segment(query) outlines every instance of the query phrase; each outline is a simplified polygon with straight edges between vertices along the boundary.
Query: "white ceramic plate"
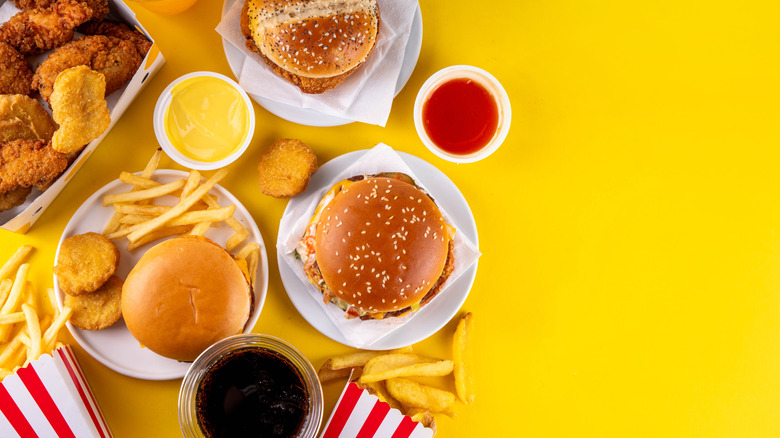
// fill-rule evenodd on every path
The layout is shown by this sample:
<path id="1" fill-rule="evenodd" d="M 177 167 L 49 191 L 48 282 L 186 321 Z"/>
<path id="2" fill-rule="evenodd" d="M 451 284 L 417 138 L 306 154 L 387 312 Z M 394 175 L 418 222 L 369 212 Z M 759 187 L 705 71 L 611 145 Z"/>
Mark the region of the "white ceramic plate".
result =
<path id="1" fill-rule="evenodd" d="M 337 126 L 352 123 L 353 120 L 345 119 L 306 108 L 301 108 L 264 98 L 250 93 L 250 97 L 271 113 L 289 121 L 304 125 L 325 127 L 330 126 Z M 423 34 L 421 9 L 418 4 L 410 31 L 410 35 L 405 51 L 402 65 L 395 90 L 395 96 L 402 90 L 413 72 L 419 57 Z M 223 48 L 229 65 L 235 77 L 238 77 L 247 56 L 223 37 Z M 237 0 L 225 0 L 222 12 L 223 17 Z"/>
<path id="2" fill-rule="evenodd" d="M 402 326 L 373 344 L 370 349 L 381 350 L 399 348 L 421 341 L 439 330 L 458 312 L 469 293 L 475 278 L 478 264 L 476 260 L 464 273 L 449 285 L 446 291 L 446 299 L 435 299 L 421 309 L 416 316 Z M 478 247 L 478 235 L 473 215 L 465 199 L 456 186 L 445 174 L 429 163 L 413 155 L 398 152 L 420 181 L 429 191 L 433 197 L 449 214 L 453 221 L 453 226 L 467 237 Z M 302 282 L 283 259 L 284 255 L 281 249 L 277 249 L 277 258 L 281 276 L 286 292 L 301 315 L 315 328 L 326 336 L 340 343 L 355 347 L 340 333 L 327 316 L 321 302 L 312 298 L 307 289 L 314 286 Z M 315 172 L 309 184 L 309 190 L 318 190 L 323 187 L 335 176 L 368 151 L 362 150 L 345 154 L 326 163 Z M 296 207 L 303 197 L 295 197 L 288 203 L 285 213 Z M 283 245 L 277 242 L 277 248 Z"/>
<path id="3" fill-rule="evenodd" d="M 180 378 L 184 376 L 190 364 L 163 357 L 141 346 L 128 331 L 124 322 L 121 318 L 115 325 L 100 331 L 82 330 L 68 323 L 67 327 L 81 347 L 97 360 L 116 372 L 133 377 L 150 380 L 163 380 Z M 56 260 L 59 256 L 60 247 L 64 239 L 71 236 L 88 232 L 102 232 L 114 211 L 112 206 L 103 207 L 100 202 L 105 195 L 127 191 L 130 186 L 116 179 L 100 189 L 84 202 L 69 221 L 58 244 Z M 250 214 L 232 194 L 217 184 L 209 193 L 217 196 L 221 205 L 236 204 L 236 209 L 233 217 L 249 230 L 249 237 L 245 242 L 255 241 L 260 245 L 260 261 L 257 270 L 254 311 L 245 331 L 250 332 L 257 321 L 265 301 L 268 279 L 268 264 L 265 246 L 260 232 Z M 131 252 L 126 251 L 127 239 L 115 241 L 120 251 L 120 263 L 116 274 L 124 280 L 134 265 L 147 250 L 160 241 L 152 242 Z M 210 228 L 205 236 L 224 246 L 229 238 L 234 234 L 233 230 L 224 223 L 219 226 Z M 166 183 L 187 177 L 187 172 L 175 170 L 157 170 L 154 177 L 159 182 Z M 54 275 L 54 286 L 58 304 L 62 308 L 63 294 Z M 169 198 L 171 206 L 176 200 L 172 197 L 164 197 L 161 202 Z"/>

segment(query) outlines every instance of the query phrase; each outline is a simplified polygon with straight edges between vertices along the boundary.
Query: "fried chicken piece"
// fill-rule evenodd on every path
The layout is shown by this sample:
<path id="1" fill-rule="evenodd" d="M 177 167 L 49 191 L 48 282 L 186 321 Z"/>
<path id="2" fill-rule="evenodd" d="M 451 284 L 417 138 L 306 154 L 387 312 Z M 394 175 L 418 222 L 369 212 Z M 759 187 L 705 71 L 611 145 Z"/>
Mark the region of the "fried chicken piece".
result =
<path id="1" fill-rule="evenodd" d="M 31 187 L 20 187 L 8 191 L 4 193 L 0 194 L 0 212 L 8 210 L 24 203 L 28 195 L 31 193 L 32 189 Z"/>
<path id="2" fill-rule="evenodd" d="M 21 94 L 0 95 L 0 142 L 22 139 L 27 140 L 34 140 L 39 139 L 49 141 L 56 130 L 57 126 L 52 117 L 41 105 L 38 100 Z"/>
<path id="3" fill-rule="evenodd" d="M 317 157 L 307 145 L 298 139 L 279 139 L 264 153 L 258 166 L 258 181 L 261 192 L 266 195 L 281 198 L 289 198 L 297 195 L 305 190 L 313 172 L 317 169 Z"/>
<path id="4" fill-rule="evenodd" d="M 87 1 L 71 0 L 59 0 L 47 7 L 22 11 L 16 14 L 0 27 L 0 41 L 4 41 L 24 55 L 38 54 L 61 45 L 73 39 L 75 27 L 92 19 L 101 18 L 108 12 L 107 0 L 91 0 Z"/>
<path id="5" fill-rule="evenodd" d="M 113 242 L 101 234 L 90 232 L 68 237 L 61 244 L 56 265 L 54 271 L 60 287 L 68 295 L 79 295 L 92 292 L 101 287 L 114 274 L 119 263 L 120 254 L 118 249 Z"/>
<path id="6" fill-rule="evenodd" d="M 56 2 L 56 0 L 14 0 L 14 2 L 19 9 L 23 10 L 27 10 L 47 8 Z M 94 11 L 95 18 L 102 17 L 108 13 L 108 5 L 107 0 L 79 0 L 88 4 Z"/>
<path id="7" fill-rule="evenodd" d="M 32 72 L 29 65 L 22 55 L 12 47 L 5 43 L 0 41 L 0 94 L 19 94 L 28 95 L 32 94 Z"/>
<path id="8" fill-rule="evenodd" d="M 14 140 L 0 143 L 0 194 L 22 187 L 28 187 L 40 185 L 45 186 L 51 183 L 64 171 L 68 164 L 67 156 L 53 149 L 50 142 L 43 140 Z"/>
<path id="9" fill-rule="evenodd" d="M 140 32 L 127 26 L 126 24 L 110 20 L 98 20 L 96 21 L 91 21 L 82 25 L 77 28 L 78 31 L 86 35 L 101 35 L 113 37 L 128 41 L 134 44 L 138 53 L 142 58 L 145 57 L 151 47 L 152 43 Z"/>
<path id="10" fill-rule="evenodd" d="M 93 292 L 76 296 L 65 294 L 64 301 L 64 305 L 74 310 L 69 321 L 74 325 L 79 328 L 87 330 L 102 330 L 112 325 L 118 321 L 122 315 L 121 308 L 121 294 L 123 282 L 120 278 L 114 275 L 109 278 L 103 285 Z"/>
<path id="11" fill-rule="evenodd" d="M 37 90 L 45 101 L 49 101 L 57 75 L 68 68 L 83 65 L 104 75 L 106 82 L 106 96 L 123 87 L 132 77 L 140 66 L 142 59 L 131 42 L 108 36 L 98 35 L 90 35 L 72 41 L 58 48 L 48 56 L 38 68 L 33 77 L 33 88 Z"/>

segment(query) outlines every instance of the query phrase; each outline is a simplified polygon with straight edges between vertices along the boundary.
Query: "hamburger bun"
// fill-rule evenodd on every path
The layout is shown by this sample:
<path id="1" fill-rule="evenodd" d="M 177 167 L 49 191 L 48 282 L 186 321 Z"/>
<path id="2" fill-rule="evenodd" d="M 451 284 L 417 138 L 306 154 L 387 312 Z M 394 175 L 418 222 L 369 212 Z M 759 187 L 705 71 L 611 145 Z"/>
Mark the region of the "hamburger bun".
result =
<path id="1" fill-rule="evenodd" d="M 403 179 L 382 176 L 367 178 L 350 183 L 332 197 L 321 209 L 315 225 L 310 226 L 310 240 L 313 244 L 312 252 L 304 250 L 304 263 L 317 272 L 309 277 L 314 284 L 323 283 L 326 301 L 333 301 L 347 312 L 347 316 L 359 316 L 363 319 L 397 316 L 416 310 L 435 295 L 452 269 L 452 230 L 446 223 L 433 199 L 415 185 Z M 317 263 L 310 262 L 313 256 Z"/>
<path id="2" fill-rule="evenodd" d="M 297 86 L 305 93 L 322 93 L 340 84 L 361 65 L 365 62 L 375 47 L 380 24 L 379 8 L 376 0 L 318 0 L 296 1 L 274 0 L 246 0 L 241 13 L 241 31 L 247 39 L 245 46 L 263 57 L 266 63 L 278 74 Z"/>
<path id="3" fill-rule="evenodd" d="M 201 352 L 214 343 L 226 337 L 242 332 L 252 312 L 253 296 L 246 274 L 227 251 L 209 239 L 197 236 L 181 236 L 159 243 L 146 252 L 127 276 L 122 291 L 122 313 L 129 331 L 141 344 L 160 355 L 180 361 L 193 361 Z"/>

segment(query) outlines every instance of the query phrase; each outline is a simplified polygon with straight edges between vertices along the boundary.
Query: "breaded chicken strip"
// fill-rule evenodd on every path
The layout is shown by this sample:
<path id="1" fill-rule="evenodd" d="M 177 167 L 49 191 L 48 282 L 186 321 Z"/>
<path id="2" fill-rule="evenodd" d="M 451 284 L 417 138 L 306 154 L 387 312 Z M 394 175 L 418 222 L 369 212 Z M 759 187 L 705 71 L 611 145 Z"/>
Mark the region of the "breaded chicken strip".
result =
<path id="1" fill-rule="evenodd" d="M 43 140 L 15 140 L 0 143 L 0 194 L 23 187 L 28 187 L 40 185 L 48 185 L 53 181 L 64 171 L 68 164 L 67 156 L 51 148 L 51 143 Z"/>
<path id="2" fill-rule="evenodd" d="M 19 94 L 28 95 L 32 94 L 32 72 L 29 65 L 22 55 L 12 47 L 5 43 L 0 42 L 0 94 Z"/>
<path id="3" fill-rule="evenodd" d="M 58 0 L 14 0 L 15 5 L 22 10 L 28 10 L 46 8 L 48 8 Z M 107 0 L 80 0 L 80 1 L 88 4 L 94 11 L 94 19 L 100 18 L 108 13 L 108 4 Z"/>
<path id="4" fill-rule="evenodd" d="M 141 58 L 145 57 L 151 47 L 152 43 L 140 32 L 127 26 L 126 24 L 110 20 L 99 20 L 95 21 L 91 21 L 82 25 L 77 28 L 78 31 L 86 35 L 100 35 L 109 36 L 132 42 L 135 46 Z"/>
<path id="5" fill-rule="evenodd" d="M 101 18 L 108 12 L 107 3 L 103 6 L 104 0 L 81 1 L 77 0 L 59 0 L 45 8 L 41 8 L 22 11 L 16 14 L 0 27 L 0 41 L 4 41 L 24 55 L 38 54 L 59 46 L 73 39 L 75 27 L 92 19 Z"/>
<path id="6" fill-rule="evenodd" d="M 106 82 L 106 96 L 123 87 L 132 77 L 140 66 L 142 60 L 132 43 L 117 38 L 100 35 L 91 35 L 74 40 L 58 48 L 48 56 L 36 71 L 33 77 L 33 88 L 39 91 L 42 98 L 48 102 L 57 76 L 60 72 L 75 66 L 84 65 L 104 75 Z"/>

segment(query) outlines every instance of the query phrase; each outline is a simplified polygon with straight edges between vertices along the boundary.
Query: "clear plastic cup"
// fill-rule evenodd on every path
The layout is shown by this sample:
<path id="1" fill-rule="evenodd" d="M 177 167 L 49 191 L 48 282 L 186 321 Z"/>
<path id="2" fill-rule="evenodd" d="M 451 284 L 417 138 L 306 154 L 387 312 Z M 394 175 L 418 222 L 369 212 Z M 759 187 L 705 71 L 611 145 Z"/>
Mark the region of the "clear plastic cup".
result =
<path id="1" fill-rule="evenodd" d="M 283 340 L 267 335 L 251 333 L 232 336 L 216 343 L 203 352 L 192 364 L 184 378 L 181 385 L 178 402 L 179 423 L 184 437 L 191 438 L 200 438 L 205 436 L 198 422 L 198 414 L 196 405 L 198 389 L 202 380 L 213 366 L 222 358 L 232 353 L 249 349 L 258 349 L 273 353 L 287 361 L 302 377 L 309 400 L 308 411 L 297 438 L 312 438 L 316 436 L 322 421 L 323 413 L 323 398 L 322 389 L 316 371 L 309 361 L 294 347 Z"/>

